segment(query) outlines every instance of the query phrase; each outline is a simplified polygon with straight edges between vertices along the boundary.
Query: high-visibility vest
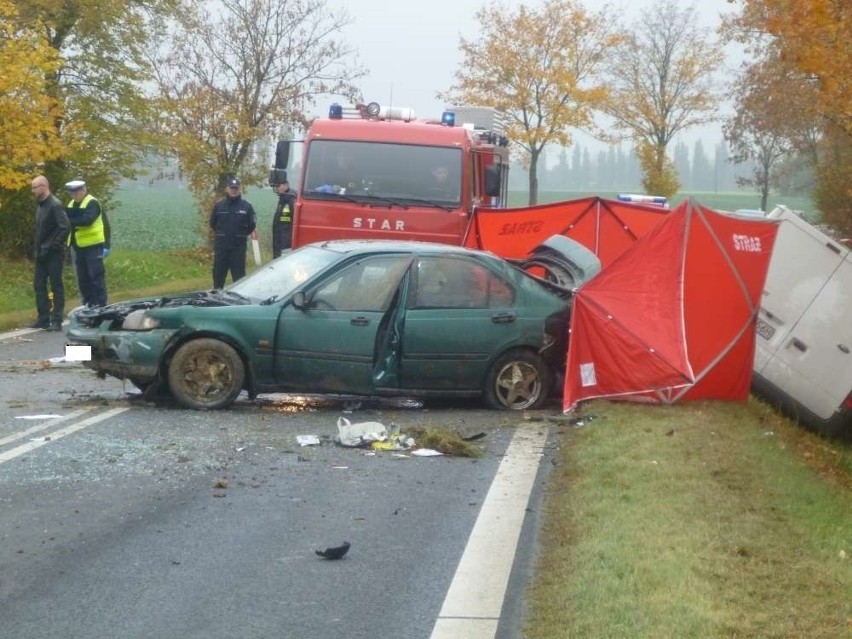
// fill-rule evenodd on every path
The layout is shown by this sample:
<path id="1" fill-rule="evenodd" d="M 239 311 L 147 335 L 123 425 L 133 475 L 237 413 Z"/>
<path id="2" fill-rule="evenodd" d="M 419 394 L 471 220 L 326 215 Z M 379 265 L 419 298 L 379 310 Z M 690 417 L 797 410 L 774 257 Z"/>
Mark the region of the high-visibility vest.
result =
<path id="1" fill-rule="evenodd" d="M 72 233 L 76 246 L 82 248 L 93 245 L 105 243 L 105 233 L 103 221 L 103 215 L 99 214 L 95 221 L 87 226 L 72 226 Z M 68 203 L 67 208 L 72 209 L 85 209 L 91 201 L 96 200 L 88 193 L 79 204 L 73 199 Z M 71 236 L 69 236 L 69 245 L 71 242 Z"/>

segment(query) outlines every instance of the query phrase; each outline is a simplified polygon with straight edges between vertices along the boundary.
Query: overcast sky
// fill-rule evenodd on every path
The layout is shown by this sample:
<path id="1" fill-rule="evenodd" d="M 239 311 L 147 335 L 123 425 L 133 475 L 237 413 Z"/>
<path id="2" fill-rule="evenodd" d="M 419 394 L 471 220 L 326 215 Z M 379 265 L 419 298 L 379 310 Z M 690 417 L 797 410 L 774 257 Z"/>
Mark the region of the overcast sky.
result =
<path id="1" fill-rule="evenodd" d="M 491 3 L 481 0 L 326 0 L 333 10 L 344 6 L 353 23 L 344 30 L 343 39 L 355 50 L 362 65 L 369 70 L 369 75 L 358 82 L 365 100 L 413 108 L 418 117 L 438 117 L 444 105 L 434 97 L 436 92 L 446 90 L 452 85 L 454 73 L 462 61 L 459 45 L 459 36 L 475 41 L 478 29 L 473 17 L 479 8 Z M 608 3 L 615 8 L 627 24 L 633 23 L 639 16 L 642 9 L 653 5 L 652 0 L 623 0 L 607 3 L 600 0 L 585 0 L 582 5 L 595 12 Z M 731 11 L 731 5 L 724 0 L 702 0 L 696 3 L 683 1 L 683 6 L 695 6 L 701 18 L 701 24 L 713 30 L 719 23 L 719 13 Z M 526 0 L 525 4 L 531 7 L 543 5 L 543 0 Z M 709 142 L 711 147 L 720 137 L 720 133 Z M 327 112 L 323 105 L 318 105 L 320 114 Z"/>

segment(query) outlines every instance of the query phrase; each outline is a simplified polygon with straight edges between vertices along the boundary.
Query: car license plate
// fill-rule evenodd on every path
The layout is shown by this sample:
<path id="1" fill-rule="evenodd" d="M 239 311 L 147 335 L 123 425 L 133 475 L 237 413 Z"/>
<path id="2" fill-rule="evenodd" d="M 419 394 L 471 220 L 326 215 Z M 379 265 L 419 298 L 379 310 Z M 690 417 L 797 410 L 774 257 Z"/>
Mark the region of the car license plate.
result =
<path id="1" fill-rule="evenodd" d="M 757 334 L 763 338 L 767 340 L 771 339 L 774 334 L 776 329 L 768 323 L 762 319 L 758 318 L 757 325 Z"/>
<path id="2" fill-rule="evenodd" d="M 65 357 L 66 361 L 89 361 L 92 359 L 91 354 L 91 346 L 87 345 L 66 345 L 65 350 Z"/>

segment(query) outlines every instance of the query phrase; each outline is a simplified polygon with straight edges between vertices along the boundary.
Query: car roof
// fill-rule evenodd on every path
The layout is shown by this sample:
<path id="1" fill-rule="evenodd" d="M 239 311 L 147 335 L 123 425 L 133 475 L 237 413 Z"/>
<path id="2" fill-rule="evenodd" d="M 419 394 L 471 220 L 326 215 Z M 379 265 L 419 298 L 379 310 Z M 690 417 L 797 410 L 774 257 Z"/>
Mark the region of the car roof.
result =
<path id="1" fill-rule="evenodd" d="M 460 246 L 440 243 L 409 240 L 375 240 L 330 240 L 313 243 L 309 246 L 324 248 L 343 253 L 399 252 L 429 253 L 493 255 L 487 252 Z"/>

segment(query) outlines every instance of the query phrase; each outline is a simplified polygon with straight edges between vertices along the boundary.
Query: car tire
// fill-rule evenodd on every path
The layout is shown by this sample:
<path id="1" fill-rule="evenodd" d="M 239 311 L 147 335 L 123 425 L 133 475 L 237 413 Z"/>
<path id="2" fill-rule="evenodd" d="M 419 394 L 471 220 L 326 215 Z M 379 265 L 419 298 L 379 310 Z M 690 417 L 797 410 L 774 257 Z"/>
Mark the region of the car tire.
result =
<path id="1" fill-rule="evenodd" d="M 171 393 L 178 402 L 190 408 L 211 410 L 224 408 L 233 403 L 241 391 L 245 378 L 245 368 L 241 358 L 234 348 L 218 339 L 201 338 L 186 343 L 178 349 L 168 366 L 168 382 Z"/>
<path id="2" fill-rule="evenodd" d="M 523 410 L 539 408 L 547 399 L 550 386 L 550 373 L 543 359 L 537 354 L 529 350 L 515 349 L 507 352 L 497 358 L 489 370 L 484 391 L 485 403 L 491 408 L 502 410 Z"/>

